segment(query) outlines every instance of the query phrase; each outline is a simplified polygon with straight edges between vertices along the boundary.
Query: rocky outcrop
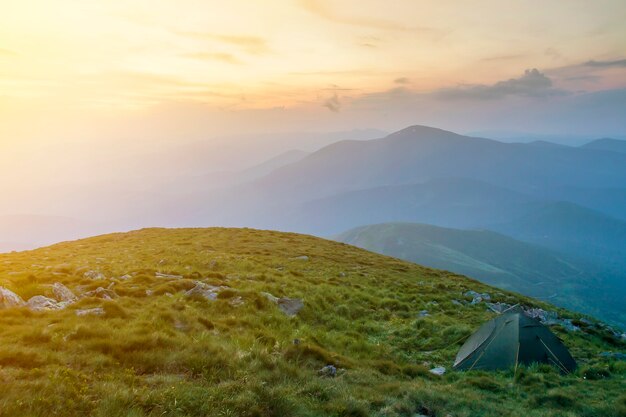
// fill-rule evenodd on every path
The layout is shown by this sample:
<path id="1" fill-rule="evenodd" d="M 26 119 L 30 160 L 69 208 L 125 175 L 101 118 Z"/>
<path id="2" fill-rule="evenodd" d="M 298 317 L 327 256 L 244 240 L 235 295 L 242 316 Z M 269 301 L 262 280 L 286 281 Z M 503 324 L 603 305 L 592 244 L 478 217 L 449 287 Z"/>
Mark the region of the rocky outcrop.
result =
<path id="1" fill-rule="evenodd" d="M 18 295 L 11 291 L 3 287 L 0 287 L 0 308 L 7 308 L 23 306 L 25 303 L 23 299 Z"/>

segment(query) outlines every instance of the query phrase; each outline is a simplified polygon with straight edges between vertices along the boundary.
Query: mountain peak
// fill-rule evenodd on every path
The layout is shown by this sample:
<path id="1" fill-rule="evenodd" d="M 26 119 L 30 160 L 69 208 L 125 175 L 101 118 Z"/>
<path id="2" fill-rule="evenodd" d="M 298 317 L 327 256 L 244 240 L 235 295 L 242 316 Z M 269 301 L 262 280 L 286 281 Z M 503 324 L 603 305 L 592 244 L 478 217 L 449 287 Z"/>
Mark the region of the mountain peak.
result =
<path id="1" fill-rule="evenodd" d="M 447 136 L 452 135 L 459 136 L 452 132 L 437 128 L 421 125 L 412 125 L 391 134 L 386 137 L 405 137 L 407 136 L 416 137 L 428 135 L 430 137 L 437 135 L 438 136 Z"/>

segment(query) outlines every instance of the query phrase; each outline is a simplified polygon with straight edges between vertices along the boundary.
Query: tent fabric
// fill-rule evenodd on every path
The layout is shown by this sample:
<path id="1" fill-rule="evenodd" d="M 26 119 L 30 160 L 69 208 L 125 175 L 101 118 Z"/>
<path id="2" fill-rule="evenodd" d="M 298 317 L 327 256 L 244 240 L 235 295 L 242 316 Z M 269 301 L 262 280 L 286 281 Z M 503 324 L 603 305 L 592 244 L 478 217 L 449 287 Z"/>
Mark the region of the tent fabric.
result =
<path id="1" fill-rule="evenodd" d="M 498 370 L 516 367 L 520 364 L 547 363 L 554 365 L 565 373 L 573 371 L 576 367 L 576 363 L 567 349 L 555 335 L 538 321 L 526 315 L 520 307 L 510 309 L 481 326 L 475 333 L 471 335 L 458 352 L 454 365 L 454 369 L 461 370 Z"/>

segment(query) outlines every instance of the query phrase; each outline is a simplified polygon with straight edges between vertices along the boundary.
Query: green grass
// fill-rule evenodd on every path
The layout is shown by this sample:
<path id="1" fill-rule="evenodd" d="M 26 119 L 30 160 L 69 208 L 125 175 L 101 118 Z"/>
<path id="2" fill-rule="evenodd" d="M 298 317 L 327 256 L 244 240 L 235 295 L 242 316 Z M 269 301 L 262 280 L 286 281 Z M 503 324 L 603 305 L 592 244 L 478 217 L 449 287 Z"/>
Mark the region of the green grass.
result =
<path id="1" fill-rule="evenodd" d="M 450 366 L 463 339 L 492 316 L 483 305 L 453 305 L 468 289 L 490 293 L 496 301 L 544 306 L 530 299 L 495 289 L 455 274 L 433 270 L 338 243 L 301 235 L 245 229 L 148 229 L 135 232 L 102 236 L 26 252 L 0 255 L 0 284 L 25 297 L 50 293 L 49 285 L 60 281 L 77 293 L 111 285 L 120 297 L 111 301 L 86 297 L 65 310 L 35 313 L 23 308 L 0 310 L 0 416 L 413 416 L 418 413 L 433 416 L 613 416 L 624 416 L 626 402 L 623 395 L 625 364 L 598 357 L 599 352 L 626 348 L 598 329 L 594 334 L 557 332 L 582 366 L 576 374 L 564 376 L 547 365 L 502 372 L 449 372 L 441 378 L 430 374 L 428 368 Z M 214 301 L 182 295 L 196 280 L 229 287 Z M 304 299 L 305 307 L 294 317 L 286 316 L 260 293 Z M 330 363 L 342 369 L 335 378 L 321 377 L 317 370 Z M 105 315 L 76 317 L 75 309 L 103 307 Z M 101 271 L 108 279 L 97 282 L 83 276 L 86 271 Z M 154 277 L 156 272 L 185 276 L 179 280 Z M 432 314 L 427 317 L 417 317 L 424 308 Z M 244 305 L 233 303 L 240 296 Z M 310 260 L 295 259 L 306 254 Z M 128 273 L 131 279 L 118 279 Z"/>

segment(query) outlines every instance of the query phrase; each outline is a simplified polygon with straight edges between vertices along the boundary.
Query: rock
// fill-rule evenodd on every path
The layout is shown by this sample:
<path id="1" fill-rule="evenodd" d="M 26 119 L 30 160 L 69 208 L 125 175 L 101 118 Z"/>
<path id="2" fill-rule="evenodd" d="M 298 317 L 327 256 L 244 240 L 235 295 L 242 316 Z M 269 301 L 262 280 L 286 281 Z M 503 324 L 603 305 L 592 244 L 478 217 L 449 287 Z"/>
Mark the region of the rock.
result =
<path id="1" fill-rule="evenodd" d="M 157 278 L 176 279 L 181 279 L 184 277 L 181 275 L 177 275 L 167 274 L 156 272 L 155 275 Z"/>
<path id="2" fill-rule="evenodd" d="M 261 293 L 261 295 L 265 296 L 268 300 L 278 305 L 279 309 L 284 313 L 289 316 L 295 316 L 304 306 L 304 302 L 300 299 L 285 298 L 280 298 L 276 297 L 271 294 L 267 293 Z"/>
<path id="3" fill-rule="evenodd" d="M 463 294 L 464 296 L 471 297 L 473 298 L 471 302 L 471 304 L 477 304 L 483 301 L 488 301 L 492 299 L 488 293 L 478 293 L 472 290 L 470 290 Z"/>
<path id="4" fill-rule="evenodd" d="M 459 306 L 463 305 L 463 303 L 462 303 L 458 300 L 454 299 L 450 302 L 452 302 L 452 304 Z"/>
<path id="5" fill-rule="evenodd" d="M 511 307 L 511 305 L 506 303 L 502 303 L 498 302 L 499 303 L 486 303 L 487 307 L 492 311 L 497 313 L 500 314 L 507 310 Z"/>
<path id="6" fill-rule="evenodd" d="M 71 290 L 61 283 L 57 282 L 53 284 L 52 289 L 54 295 L 58 301 L 67 302 L 73 302 L 77 300 L 76 296 Z"/>
<path id="7" fill-rule="evenodd" d="M 87 278 L 94 280 L 105 280 L 106 278 L 106 276 L 102 273 L 98 271 L 90 270 L 83 274 L 84 277 Z"/>
<path id="8" fill-rule="evenodd" d="M 6 308 L 17 307 L 25 305 L 24 300 L 20 296 L 9 290 L 3 287 L 0 287 L 0 308 Z"/>
<path id="9" fill-rule="evenodd" d="M 128 274 L 127 274 L 120 276 L 119 279 L 122 280 L 128 280 L 132 279 L 132 276 Z"/>
<path id="10" fill-rule="evenodd" d="M 79 309 L 75 311 L 76 315 L 79 316 L 93 315 L 100 316 L 105 314 L 105 310 L 101 307 L 97 307 L 95 308 L 83 309 Z"/>
<path id="11" fill-rule="evenodd" d="M 556 324 L 558 318 L 558 314 L 553 311 L 547 311 L 540 308 L 523 308 L 526 315 L 532 318 L 537 319 L 544 324 Z"/>
<path id="12" fill-rule="evenodd" d="M 326 365 L 318 371 L 318 374 L 323 377 L 335 377 L 337 374 L 337 369 L 335 366 L 331 365 Z"/>
<path id="13" fill-rule="evenodd" d="M 429 315 L 428 310 L 423 310 L 418 313 L 418 317 L 426 317 L 430 316 L 430 313 Z"/>
<path id="14" fill-rule="evenodd" d="M 307 261 L 309 260 L 309 256 L 303 255 L 301 256 L 299 256 L 291 258 L 291 259 L 296 260 Z"/>
<path id="15" fill-rule="evenodd" d="M 199 281 L 196 281 L 196 286 L 193 288 L 185 292 L 184 295 L 186 297 L 190 297 L 199 296 L 212 301 L 216 300 L 219 290 L 222 288 L 209 285 Z"/>
<path id="16" fill-rule="evenodd" d="M 229 300 L 229 304 L 234 307 L 238 307 L 244 304 L 246 304 L 241 296 L 236 296 L 238 297 L 234 297 Z"/>
<path id="17" fill-rule="evenodd" d="M 436 367 L 432 369 L 429 372 L 435 375 L 437 375 L 441 376 L 445 374 L 446 370 L 446 368 L 444 367 Z"/>
<path id="18" fill-rule="evenodd" d="M 65 308 L 67 305 L 67 303 L 60 303 L 55 300 L 41 295 L 37 295 L 30 298 L 26 303 L 28 308 L 33 311 L 38 311 L 57 310 Z"/>
<path id="19" fill-rule="evenodd" d="M 118 297 L 118 295 L 114 291 L 110 289 L 106 289 L 102 287 L 99 287 L 95 290 L 94 290 L 87 292 L 83 294 L 83 297 L 94 297 L 103 299 L 108 300 L 110 300 Z"/>
<path id="20" fill-rule="evenodd" d="M 295 339 L 293 339 L 293 344 L 295 345 L 299 345 L 301 344 L 301 340 L 297 338 Z"/>

